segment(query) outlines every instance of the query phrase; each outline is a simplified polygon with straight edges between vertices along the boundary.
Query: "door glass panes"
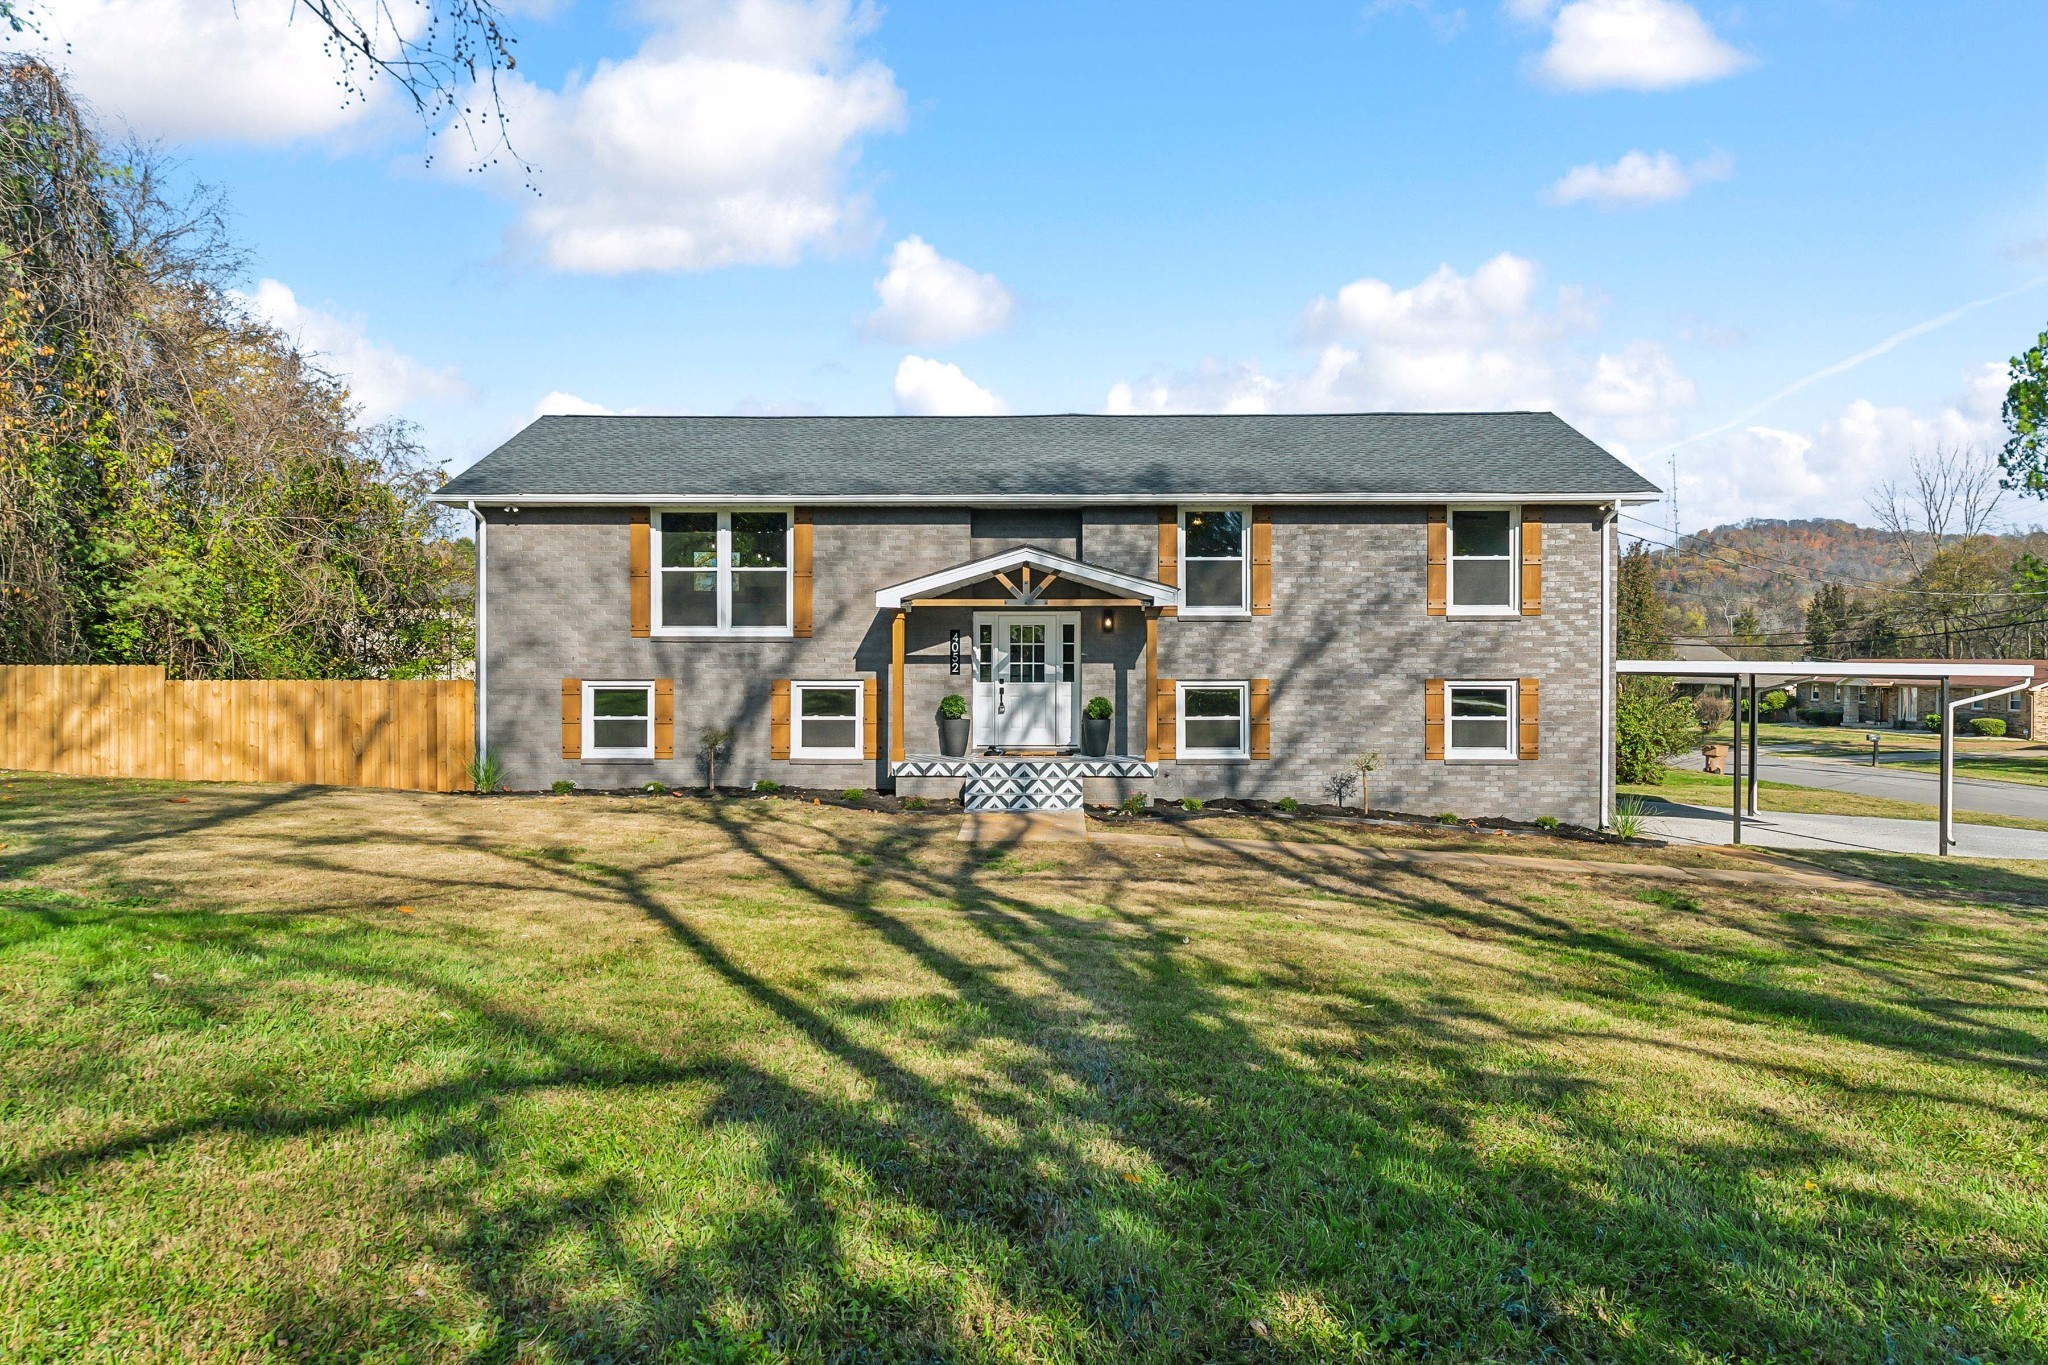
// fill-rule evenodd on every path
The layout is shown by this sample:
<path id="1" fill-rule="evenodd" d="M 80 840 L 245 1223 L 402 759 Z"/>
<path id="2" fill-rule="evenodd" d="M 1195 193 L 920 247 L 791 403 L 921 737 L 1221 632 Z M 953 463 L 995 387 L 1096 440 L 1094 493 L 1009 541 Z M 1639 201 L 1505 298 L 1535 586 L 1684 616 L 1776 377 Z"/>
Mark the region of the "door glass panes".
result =
<path id="1" fill-rule="evenodd" d="M 1182 693 L 1184 747 L 1192 751 L 1237 753 L 1243 751 L 1243 690 L 1236 687 L 1210 688 L 1188 687 Z"/>
<path id="2" fill-rule="evenodd" d="M 1241 608 L 1244 603 L 1244 519 L 1241 511 L 1187 511 L 1184 522 L 1185 606 L 1196 608 Z"/>
<path id="3" fill-rule="evenodd" d="M 1449 689 L 1449 746 L 1452 751 L 1477 751 L 1502 752 L 1508 750 L 1511 700 L 1509 687 L 1504 686 L 1460 686 Z"/>
<path id="4" fill-rule="evenodd" d="M 858 747 L 857 698 L 854 689 L 847 687 L 807 687 L 801 688 L 799 747 L 809 750 L 852 750 Z"/>
<path id="5" fill-rule="evenodd" d="M 1046 632 L 1043 624 L 1012 624 L 1009 628 L 1009 652 L 1007 680 L 1014 683 L 1038 683 L 1047 681 Z"/>
<path id="6" fill-rule="evenodd" d="M 661 611 L 664 627 L 714 628 L 718 625 L 717 517 L 715 513 L 663 513 L 661 519 Z"/>
<path id="7" fill-rule="evenodd" d="M 1506 509 L 1453 511 L 1450 517 L 1452 605 L 1474 607 L 1504 607 L 1512 605 L 1512 513 Z"/>
<path id="8" fill-rule="evenodd" d="M 649 691 L 644 688 L 595 688 L 591 690 L 592 730 L 592 746 L 601 750 L 644 750 L 651 749 Z"/>
<path id="9" fill-rule="evenodd" d="M 780 512 L 730 514 L 731 611 L 730 626 L 736 629 L 783 628 L 788 622 L 787 516 Z"/>
<path id="10" fill-rule="evenodd" d="M 986 683 L 993 681 L 994 659 L 993 626 L 989 623 L 983 623 L 979 625 L 976 649 L 976 681 Z"/>
<path id="11" fill-rule="evenodd" d="M 1071 682 L 1075 680 L 1077 671 L 1077 627 L 1073 622 L 1062 623 L 1062 635 L 1060 673 L 1060 679 L 1064 682 Z"/>

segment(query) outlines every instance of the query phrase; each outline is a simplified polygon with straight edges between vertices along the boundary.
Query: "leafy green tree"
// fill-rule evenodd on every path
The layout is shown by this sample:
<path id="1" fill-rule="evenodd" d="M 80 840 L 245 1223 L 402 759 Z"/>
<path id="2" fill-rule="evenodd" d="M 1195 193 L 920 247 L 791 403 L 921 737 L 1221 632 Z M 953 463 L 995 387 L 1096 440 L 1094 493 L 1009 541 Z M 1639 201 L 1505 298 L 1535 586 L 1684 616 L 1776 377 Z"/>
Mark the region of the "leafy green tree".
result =
<path id="1" fill-rule="evenodd" d="M 1852 608 L 1848 594 L 1839 584 L 1828 583 L 1820 587 L 1809 601 L 1806 613 L 1806 643 L 1809 657 L 1820 659 L 1834 658 L 1851 624 Z"/>
<path id="2" fill-rule="evenodd" d="M 1620 561 L 1617 586 L 1617 648 L 1619 657 L 1630 659 L 1670 658 L 1671 642 L 1667 619 L 1667 608 L 1658 584 L 1659 564 L 1643 542 L 1636 542 L 1624 553 Z"/>
<path id="3" fill-rule="evenodd" d="M 427 499 L 440 480 L 403 424 L 365 425 L 343 382 L 317 368 L 275 329 L 248 314 L 227 287 L 237 264 L 218 201 L 171 199 L 147 157 L 113 162 L 55 74 L 39 61 L 0 59 L 0 662 L 160 664 L 181 677 L 388 677 L 447 672 L 469 651 L 467 559 Z"/>
<path id="4" fill-rule="evenodd" d="M 1745 605 L 1738 613 L 1731 625 L 1731 634 L 1738 648 L 1729 651 L 1739 657 L 1759 657 L 1766 642 L 1763 625 L 1758 613 L 1753 606 Z"/>
<path id="5" fill-rule="evenodd" d="M 2006 485 L 2040 497 L 2048 497 L 2048 331 L 2043 331 L 2029 349 L 2011 359 L 2009 369 L 2010 385 L 2002 407 L 2002 417 L 2010 436 L 1999 457 Z"/>
<path id="6" fill-rule="evenodd" d="M 1693 747 L 1702 736 L 1701 723 L 1692 699 L 1677 692 L 1675 679 L 1643 676 L 1622 677 L 1616 701 L 1616 779 L 1624 783 L 1661 784 L 1666 770 L 1666 760 Z"/>

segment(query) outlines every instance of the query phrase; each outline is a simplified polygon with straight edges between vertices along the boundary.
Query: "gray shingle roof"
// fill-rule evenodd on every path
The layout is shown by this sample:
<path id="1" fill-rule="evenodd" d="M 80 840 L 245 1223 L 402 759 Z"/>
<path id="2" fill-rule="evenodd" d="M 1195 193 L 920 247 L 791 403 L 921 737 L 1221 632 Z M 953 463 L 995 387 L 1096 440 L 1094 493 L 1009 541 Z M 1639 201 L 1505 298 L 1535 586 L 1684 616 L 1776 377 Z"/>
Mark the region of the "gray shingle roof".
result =
<path id="1" fill-rule="evenodd" d="M 1655 486 L 1551 413 L 1506 413 L 1144 416 L 1051 415 L 1004 417 L 543 417 L 447 484 L 441 498 L 577 500 L 744 498 L 791 501 L 1056 499 L 1133 501 L 1214 497 L 1373 499 L 1509 495 L 1655 496 Z"/>

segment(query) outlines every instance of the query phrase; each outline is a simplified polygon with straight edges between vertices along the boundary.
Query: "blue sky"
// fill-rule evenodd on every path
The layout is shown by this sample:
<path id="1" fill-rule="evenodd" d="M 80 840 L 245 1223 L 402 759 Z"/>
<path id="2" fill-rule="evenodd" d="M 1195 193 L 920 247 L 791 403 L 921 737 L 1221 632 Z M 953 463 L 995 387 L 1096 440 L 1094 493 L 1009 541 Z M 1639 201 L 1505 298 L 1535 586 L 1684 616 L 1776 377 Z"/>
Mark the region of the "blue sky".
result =
<path id="1" fill-rule="evenodd" d="M 1937 442 L 1997 444 L 2003 362 L 2048 323 L 2048 155 L 2038 142 L 2038 64 L 2048 12 L 2035 2 L 1716 4 L 1708 0 L 1419 0 L 1283 5 L 857 4 L 787 0 L 527 3 L 513 13 L 521 60 L 509 105 L 539 196 L 503 168 L 475 170 L 459 135 L 429 139 L 387 91 L 344 104 L 316 40 L 281 1 L 55 0 L 45 15 L 77 83 L 102 117 L 169 145 L 190 174 L 226 188 L 251 251 L 249 300 L 353 377 L 369 410 L 411 417 L 454 469 L 541 411 L 879 413 L 1552 407 L 1662 482 L 1675 445 L 1687 528 L 1742 516 L 1863 515 L 1867 488 Z M 1771 395 L 1923 323 L 1992 299 L 1768 404 Z"/>

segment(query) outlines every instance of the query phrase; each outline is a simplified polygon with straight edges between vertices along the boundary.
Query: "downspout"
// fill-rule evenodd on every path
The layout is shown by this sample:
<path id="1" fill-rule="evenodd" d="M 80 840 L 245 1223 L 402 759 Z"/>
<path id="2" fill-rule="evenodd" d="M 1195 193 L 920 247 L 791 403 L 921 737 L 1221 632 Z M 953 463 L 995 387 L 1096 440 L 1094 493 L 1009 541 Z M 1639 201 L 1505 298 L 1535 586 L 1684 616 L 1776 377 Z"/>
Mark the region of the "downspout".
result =
<path id="1" fill-rule="evenodd" d="M 1599 786 L 1599 826 L 1605 829 L 1611 822 L 1613 807 L 1614 752 L 1614 660 L 1612 542 L 1619 507 L 1610 505 L 1601 523 L 1600 666 L 1600 693 L 1599 710 L 1601 739 L 1598 747 L 1600 767 Z"/>
<path id="2" fill-rule="evenodd" d="M 467 509 L 473 517 L 476 555 L 474 670 L 475 697 L 474 702 L 474 755 L 480 759 L 487 754 L 487 616 L 486 521 L 474 501 L 469 501 Z"/>

